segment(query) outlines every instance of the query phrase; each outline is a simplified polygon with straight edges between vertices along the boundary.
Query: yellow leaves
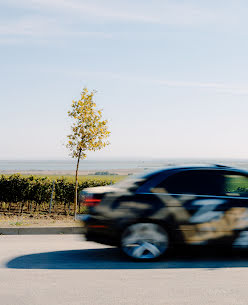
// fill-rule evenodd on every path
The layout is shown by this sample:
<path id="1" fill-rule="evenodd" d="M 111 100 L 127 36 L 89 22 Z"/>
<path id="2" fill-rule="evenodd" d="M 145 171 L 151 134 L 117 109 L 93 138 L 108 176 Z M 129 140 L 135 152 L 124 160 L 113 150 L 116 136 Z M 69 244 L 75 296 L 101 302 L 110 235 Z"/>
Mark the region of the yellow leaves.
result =
<path id="1" fill-rule="evenodd" d="M 71 109 L 68 113 L 68 115 L 73 121 L 72 129 L 72 133 L 67 136 L 69 140 L 67 146 L 71 152 L 71 156 L 78 158 L 80 149 L 82 151 L 80 156 L 83 160 L 86 156 L 86 151 L 92 151 L 99 150 L 106 146 L 110 144 L 106 139 L 110 134 L 110 132 L 107 125 L 108 121 L 106 120 L 102 120 L 102 110 L 96 109 L 96 104 L 93 100 L 93 97 L 96 91 L 88 92 L 87 88 L 84 88 L 81 94 L 80 100 L 76 101 L 72 101 Z"/>

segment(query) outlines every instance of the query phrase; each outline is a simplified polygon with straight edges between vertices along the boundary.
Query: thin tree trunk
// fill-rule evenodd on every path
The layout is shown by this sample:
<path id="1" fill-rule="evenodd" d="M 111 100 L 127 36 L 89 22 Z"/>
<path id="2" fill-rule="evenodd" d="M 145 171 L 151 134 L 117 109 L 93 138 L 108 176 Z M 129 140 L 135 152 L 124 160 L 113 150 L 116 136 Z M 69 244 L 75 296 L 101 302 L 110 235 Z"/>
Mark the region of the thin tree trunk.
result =
<path id="1" fill-rule="evenodd" d="M 64 203 L 64 215 L 67 215 L 66 204 L 65 200 Z"/>
<path id="2" fill-rule="evenodd" d="M 81 205 L 79 200 L 78 207 L 79 215 L 81 212 L 80 213 L 81 208 Z"/>
<path id="3" fill-rule="evenodd" d="M 74 218 L 76 221 L 77 207 L 77 200 L 78 194 L 77 196 L 78 190 L 78 172 L 79 164 L 81 155 L 81 151 L 82 151 L 80 148 L 77 162 L 75 177 L 75 189 L 74 204 Z"/>
<path id="4" fill-rule="evenodd" d="M 21 216 L 23 213 L 23 211 L 26 204 L 26 202 L 24 202 L 22 203 L 21 212 Z"/>
<path id="5" fill-rule="evenodd" d="M 21 214 L 22 204 L 23 203 L 19 202 L 19 207 L 18 216 L 22 215 Z"/>

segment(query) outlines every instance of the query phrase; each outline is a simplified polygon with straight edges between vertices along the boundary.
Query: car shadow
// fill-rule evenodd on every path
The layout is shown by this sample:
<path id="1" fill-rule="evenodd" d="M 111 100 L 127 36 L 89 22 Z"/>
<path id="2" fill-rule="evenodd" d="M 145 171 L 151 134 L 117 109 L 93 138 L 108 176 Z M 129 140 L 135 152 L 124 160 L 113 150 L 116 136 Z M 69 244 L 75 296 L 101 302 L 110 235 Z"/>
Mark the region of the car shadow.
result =
<path id="1" fill-rule="evenodd" d="M 175 251 L 159 261 L 149 262 L 140 262 L 132 261 L 120 254 L 120 250 L 116 248 L 99 248 L 97 249 L 59 251 L 39 253 L 20 256 L 13 259 L 6 263 L 6 268 L 25 269 L 106 269 L 167 269 L 204 268 L 208 269 L 248 267 L 248 251 L 226 250 L 219 251 L 213 250 L 209 251 L 203 250 L 191 250 Z"/>

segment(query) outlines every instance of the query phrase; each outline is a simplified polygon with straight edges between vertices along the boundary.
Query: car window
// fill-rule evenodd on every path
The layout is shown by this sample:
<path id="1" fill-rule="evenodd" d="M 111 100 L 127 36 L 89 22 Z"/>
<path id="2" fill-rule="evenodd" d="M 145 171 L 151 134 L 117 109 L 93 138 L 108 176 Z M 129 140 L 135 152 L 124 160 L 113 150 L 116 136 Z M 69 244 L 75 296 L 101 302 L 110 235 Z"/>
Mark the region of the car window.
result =
<path id="1" fill-rule="evenodd" d="M 207 195 L 213 195 L 217 196 L 223 194 L 224 186 L 224 176 L 220 173 L 216 171 L 212 170 L 206 171 L 208 170 L 189 170 L 177 173 L 172 175 L 168 177 L 161 183 L 155 187 L 152 191 L 155 192 L 162 192 L 174 194 L 186 194 Z"/>
<path id="2" fill-rule="evenodd" d="M 225 177 L 225 182 L 224 189 L 225 195 L 230 196 L 239 196 L 248 197 L 248 177 L 243 175 L 235 174 L 226 174 Z"/>

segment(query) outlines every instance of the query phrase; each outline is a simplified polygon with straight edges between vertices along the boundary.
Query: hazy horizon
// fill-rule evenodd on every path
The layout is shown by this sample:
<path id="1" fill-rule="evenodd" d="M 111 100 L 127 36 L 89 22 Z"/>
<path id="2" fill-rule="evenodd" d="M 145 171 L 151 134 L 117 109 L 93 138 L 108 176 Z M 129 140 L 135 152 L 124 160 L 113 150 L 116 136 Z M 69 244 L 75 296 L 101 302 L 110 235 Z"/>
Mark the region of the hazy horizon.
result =
<path id="1" fill-rule="evenodd" d="M 135 161 L 186 161 L 202 161 L 220 160 L 227 161 L 241 161 L 248 162 L 248 158 L 202 158 L 198 157 L 192 158 L 176 158 L 170 157 L 162 158 L 156 157 L 152 158 L 142 157 L 126 157 L 126 158 L 118 156 L 119 157 L 108 157 L 96 158 L 92 157 L 81 160 L 80 162 L 90 161 L 91 162 L 96 161 L 94 162 L 111 161 Z M 20 159 L 21 158 L 3 159 L 5 158 L 0 159 L 0 161 L 13 162 L 24 161 L 24 162 L 41 161 L 47 162 L 52 161 L 65 161 L 65 162 L 69 161 L 76 162 L 76 158 L 71 158 L 67 157 L 69 158 L 56 158 L 58 159 L 50 158 L 45 159 L 39 158 L 32 158 L 24 159 L 26 158 Z"/>
<path id="2" fill-rule="evenodd" d="M 123 174 L 123 170 L 127 175 L 127 170 L 133 172 L 148 170 L 153 170 L 170 166 L 197 165 L 204 165 L 219 164 L 244 169 L 248 169 L 248 160 L 240 160 L 200 159 L 135 159 L 112 159 L 98 160 L 89 159 L 80 161 L 79 170 L 82 171 L 88 171 L 92 172 L 105 171 L 116 172 Z M 74 172 L 76 164 L 76 160 L 70 159 L 65 160 L 0 160 L 0 171 L 2 174 L 7 173 L 25 172 L 30 174 L 35 173 L 37 174 L 42 172 L 48 174 L 55 173 L 59 174 L 64 173 Z"/>

